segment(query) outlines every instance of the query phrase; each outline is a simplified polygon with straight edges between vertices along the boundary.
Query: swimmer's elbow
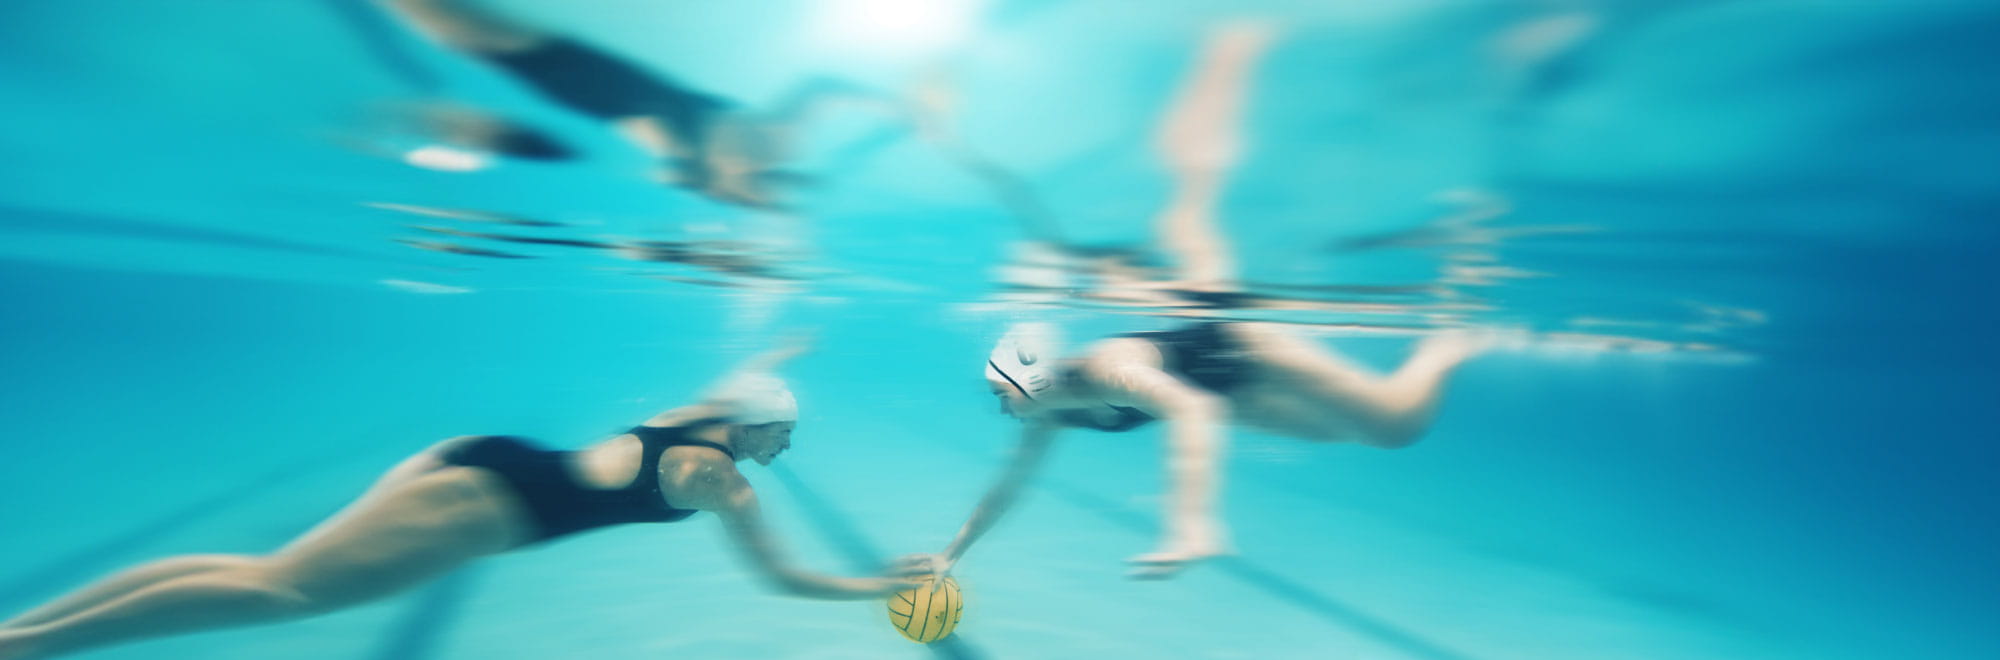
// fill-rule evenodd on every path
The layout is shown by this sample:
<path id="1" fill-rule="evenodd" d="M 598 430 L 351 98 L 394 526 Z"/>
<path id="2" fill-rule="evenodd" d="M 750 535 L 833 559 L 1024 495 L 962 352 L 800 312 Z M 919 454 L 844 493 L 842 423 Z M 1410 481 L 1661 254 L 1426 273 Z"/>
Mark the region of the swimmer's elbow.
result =
<path id="1" fill-rule="evenodd" d="M 757 571 L 762 582 L 769 588 L 781 594 L 791 596 L 809 596 L 813 590 L 811 581 L 807 575 L 785 566 L 767 564 L 760 567 L 764 570 Z"/>
<path id="2" fill-rule="evenodd" d="M 810 597 L 813 591 L 809 582 L 797 575 L 789 574 L 767 576 L 767 584 L 781 594 L 796 597 Z"/>

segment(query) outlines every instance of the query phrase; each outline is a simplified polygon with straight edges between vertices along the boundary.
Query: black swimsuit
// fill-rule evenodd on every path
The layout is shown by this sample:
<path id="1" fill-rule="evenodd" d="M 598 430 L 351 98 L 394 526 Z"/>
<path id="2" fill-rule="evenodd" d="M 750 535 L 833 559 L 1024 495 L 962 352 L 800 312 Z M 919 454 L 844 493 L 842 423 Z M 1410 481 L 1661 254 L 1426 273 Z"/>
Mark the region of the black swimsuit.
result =
<path id="1" fill-rule="evenodd" d="M 587 44 L 566 38 L 548 38 L 522 51 L 486 52 L 474 54 L 515 76 L 548 98 L 576 111 L 608 121 L 632 117 L 653 117 L 664 123 L 674 142 L 682 146 L 680 151 L 663 159 L 679 178 L 676 185 L 697 190 L 707 190 L 714 176 L 708 160 L 714 131 L 725 115 L 741 113 L 740 107 L 725 98 L 695 90 L 668 77 L 647 70 L 637 64 Z M 774 171 L 765 173 L 774 180 L 801 181 L 804 177 L 795 173 Z"/>
<path id="2" fill-rule="evenodd" d="M 1235 340 L 1221 330 L 1225 323 L 1203 322 L 1163 331 L 1128 333 L 1120 336 L 1144 339 L 1154 344 L 1163 356 L 1165 369 L 1210 392 L 1225 394 L 1248 379 L 1251 365 L 1246 364 L 1245 349 Z"/>
<path id="3" fill-rule="evenodd" d="M 683 86 L 665 76 L 650 72 L 634 63 L 584 43 L 564 38 L 549 38 L 523 51 L 478 53 L 480 57 L 515 76 L 549 98 L 578 112 L 608 121 L 631 117 L 655 117 L 664 123 L 674 141 L 687 151 L 664 159 L 682 180 L 678 184 L 699 190 L 706 187 L 712 174 L 705 163 L 711 131 L 722 115 L 737 109 L 730 101 Z"/>
<path id="4" fill-rule="evenodd" d="M 1119 336 L 1143 339 L 1154 344 L 1163 356 L 1163 369 L 1215 394 L 1225 394 L 1248 378 L 1250 365 L 1244 363 L 1244 350 L 1239 343 L 1222 332 L 1222 323 L 1203 322 L 1163 331 L 1125 333 Z M 1107 404 L 1116 415 L 1107 423 L 1091 412 L 1066 410 L 1057 413 L 1056 418 L 1065 425 L 1109 432 L 1129 431 L 1154 421 L 1155 417 L 1139 409 Z"/>
<path id="5" fill-rule="evenodd" d="M 551 38 L 522 51 L 477 53 L 482 58 L 514 75 L 552 100 L 589 115 L 608 120 L 637 116 L 656 116 L 665 120 L 678 138 L 700 135 L 714 113 L 730 107 L 727 100 L 677 85 L 664 76 L 645 70 L 636 64 L 583 43 L 563 38 Z"/>
<path id="6" fill-rule="evenodd" d="M 622 488 L 602 489 L 579 483 L 571 474 L 571 462 L 576 452 L 543 449 L 521 438 L 506 436 L 485 436 L 451 448 L 442 458 L 446 464 L 486 469 L 500 476 L 515 492 L 537 526 L 536 542 L 610 525 L 645 522 L 654 523 L 676 522 L 692 515 L 698 510 L 669 507 L 660 490 L 658 471 L 663 452 L 674 446 L 699 446 L 714 449 L 735 460 L 729 449 L 711 442 L 689 439 L 684 428 L 641 426 L 628 431 L 642 440 L 642 463 L 632 482 Z"/>

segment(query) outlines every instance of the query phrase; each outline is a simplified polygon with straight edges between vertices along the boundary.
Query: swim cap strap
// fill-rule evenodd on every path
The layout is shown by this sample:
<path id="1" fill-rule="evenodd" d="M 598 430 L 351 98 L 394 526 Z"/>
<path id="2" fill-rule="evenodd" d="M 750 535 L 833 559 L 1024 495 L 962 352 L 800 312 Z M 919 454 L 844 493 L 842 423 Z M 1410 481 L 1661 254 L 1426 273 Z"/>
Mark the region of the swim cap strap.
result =
<path id="1" fill-rule="evenodd" d="M 1035 400 L 1035 397 L 1031 394 L 1018 382 L 997 365 L 993 360 L 989 359 L 987 364 L 994 372 L 998 374 L 1030 400 Z"/>

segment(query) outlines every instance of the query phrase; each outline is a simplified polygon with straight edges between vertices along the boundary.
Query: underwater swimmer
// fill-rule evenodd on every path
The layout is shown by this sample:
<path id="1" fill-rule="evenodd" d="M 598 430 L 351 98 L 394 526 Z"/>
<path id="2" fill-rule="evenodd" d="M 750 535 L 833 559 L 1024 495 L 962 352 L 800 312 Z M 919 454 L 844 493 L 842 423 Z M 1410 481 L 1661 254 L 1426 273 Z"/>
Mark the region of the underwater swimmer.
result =
<path id="1" fill-rule="evenodd" d="M 784 209 L 791 194 L 809 182 L 808 177 L 780 166 L 789 159 L 784 144 L 790 127 L 818 103 L 845 98 L 877 100 L 865 90 L 821 79 L 799 86 L 770 113 L 753 113 L 724 98 L 696 90 L 597 47 L 515 21 L 468 0 L 378 0 L 437 42 L 485 61 L 529 85 L 551 101 L 615 126 L 622 136 L 663 163 L 657 178 L 725 203 L 764 209 Z"/>
<path id="2" fill-rule="evenodd" d="M 469 436 L 450 439 L 400 463 L 342 512 L 269 555 L 192 555 L 169 558 L 129 569 L 0 624 L 0 660 L 46 658 L 122 642 L 318 615 L 376 600 L 417 586 L 483 557 L 535 545 L 580 532 L 619 524 L 676 522 L 701 511 L 715 512 L 739 552 L 758 573 L 789 595 L 830 600 L 880 598 L 918 583 L 897 578 L 843 578 L 808 573 L 789 562 L 763 521 L 756 494 L 736 466 L 744 458 L 765 465 L 789 447 L 798 409 L 788 388 L 765 369 L 797 351 L 771 352 L 725 379 L 697 403 L 660 413 L 623 434 L 579 451 L 552 451 L 511 436 Z"/>
<path id="3" fill-rule="evenodd" d="M 1024 423 L 1014 455 L 952 542 L 939 554 L 907 557 L 899 562 L 898 571 L 943 574 L 1011 507 L 1024 483 L 1035 473 L 1057 433 L 1067 428 L 1126 433 L 1157 421 L 1165 423 L 1168 493 L 1164 503 L 1162 535 L 1153 552 L 1132 557 L 1134 578 L 1169 578 L 1192 562 L 1230 552 L 1227 534 L 1217 512 L 1227 425 L 1240 425 L 1283 436 L 1322 442 L 1351 441 L 1385 449 L 1412 445 L 1429 427 L 1448 377 L 1464 361 L 1478 352 L 1480 342 L 1461 334 L 1427 337 L 1395 372 L 1383 378 L 1347 362 L 1321 346 L 1274 325 L 1249 323 L 1198 323 L 1164 331 L 1133 333 L 1100 340 L 1073 357 L 1063 357 L 1052 326 L 1022 323 L 1001 340 L 989 356 L 985 378 L 1002 411 Z"/>
<path id="4" fill-rule="evenodd" d="M 1427 431 L 1448 376 L 1485 343 L 1458 332 L 1425 338 L 1400 368 L 1384 378 L 1348 362 L 1327 349 L 1276 324 L 1199 322 L 1162 331 L 1125 334 L 1095 342 L 1066 358 L 1056 329 L 1045 324 L 1017 324 L 988 355 L 984 376 L 1002 411 L 1024 423 L 1013 457 L 944 552 L 901 558 L 898 571 L 943 575 L 1008 510 L 1060 431 L 1075 428 L 1124 433 L 1158 421 L 1165 423 L 1168 493 L 1164 503 L 1162 535 L 1153 551 L 1131 558 L 1134 578 L 1169 578 L 1195 561 L 1231 552 L 1226 531 L 1217 513 L 1226 426 L 1234 424 L 1310 441 L 1352 441 L 1383 448 L 1407 447 Z M 1246 22 L 1227 25 L 1212 36 L 1189 82 L 1160 125 L 1159 140 L 1177 188 L 1156 222 L 1161 248 L 1179 264 L 1178 279 L 1141 291 L 1164 300 L 1191 292 L 1223 296 L 1233 292 L 1234 265 L 1213 219 L 1223 177 L 1241 151 L 1236 128 L 1249 70 L 1274 36 L 1267 25 Z"/>

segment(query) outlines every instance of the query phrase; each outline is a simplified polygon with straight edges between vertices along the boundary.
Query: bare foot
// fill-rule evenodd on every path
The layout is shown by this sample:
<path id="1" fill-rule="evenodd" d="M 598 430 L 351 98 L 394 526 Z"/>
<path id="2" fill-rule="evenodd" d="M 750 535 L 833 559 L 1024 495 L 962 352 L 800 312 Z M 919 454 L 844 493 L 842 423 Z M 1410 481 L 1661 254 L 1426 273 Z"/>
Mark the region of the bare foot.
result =
<path id="1" fill-rule="evenodd" d="M 1269 47 L 1282 34 L 1277 22 L 1266 18 L 1246 17 L 1226 21 L 1216 27 L 1211 38 L 1212 53 L 1219 58 L 1234 60 L 1256 57 Z"/>

